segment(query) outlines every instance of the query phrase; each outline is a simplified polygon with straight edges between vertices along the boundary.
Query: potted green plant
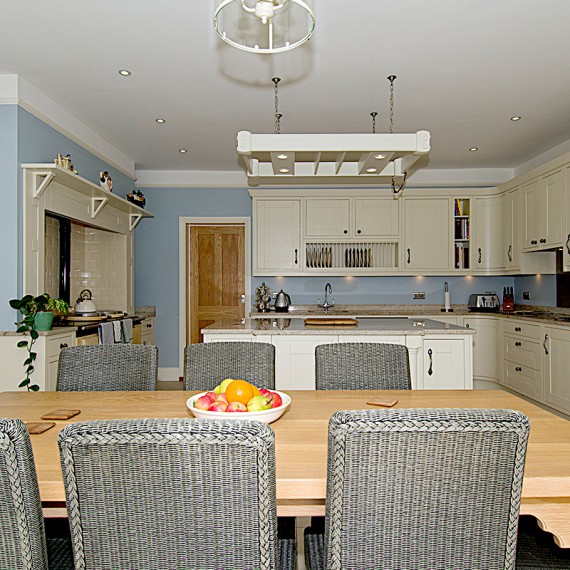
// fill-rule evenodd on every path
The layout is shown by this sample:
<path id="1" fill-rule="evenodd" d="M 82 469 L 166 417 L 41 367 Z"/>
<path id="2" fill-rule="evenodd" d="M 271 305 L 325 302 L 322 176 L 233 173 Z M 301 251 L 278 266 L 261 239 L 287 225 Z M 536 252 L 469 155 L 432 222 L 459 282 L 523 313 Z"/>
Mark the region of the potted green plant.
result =
<path id="1" fill-rule="evenodd" d="M 63 313 L 67 313 L 69 306 L 65 301 L 58 299 L 53 299 L 46 293 L 35 297 L 31 295 L 26 295 L 20 299 L 13 299 L 9 301 L 10 306 L 19 311 L 24 318 L 16 323 L 17 328 L 16 332 L 29 335 L 29 339 L 22 340 L 17 343 L 17 348 L 26 348 L 28 357 L 24 360 L 25 374 L 24 380 L 19 385 L 19 387 L 26 387 L 28 391 L 35 391 L 39 390 L 39 386 L 31 384 L 30 376 L 34 370 L 34 363 L 37 357 L 37 353 L 33 351 L 33 346 L 39 335 L 37 330 L 50 330 L 54 316 L 54 311 Z"/>

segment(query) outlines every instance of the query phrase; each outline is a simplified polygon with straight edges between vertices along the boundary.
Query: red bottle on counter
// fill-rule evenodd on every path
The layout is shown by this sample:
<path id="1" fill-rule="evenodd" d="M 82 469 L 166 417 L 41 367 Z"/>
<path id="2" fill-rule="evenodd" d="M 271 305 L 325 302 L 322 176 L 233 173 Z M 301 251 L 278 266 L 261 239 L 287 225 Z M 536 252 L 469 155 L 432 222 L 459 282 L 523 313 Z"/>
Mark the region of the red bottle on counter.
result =
<path id="1" fill-rule="evenodd" d="M 507 287 L 503 289 L 503 306 L 502 308 L 504 313 L 512 312 L 514 309 L 514 295 L 512 287 Z"/>

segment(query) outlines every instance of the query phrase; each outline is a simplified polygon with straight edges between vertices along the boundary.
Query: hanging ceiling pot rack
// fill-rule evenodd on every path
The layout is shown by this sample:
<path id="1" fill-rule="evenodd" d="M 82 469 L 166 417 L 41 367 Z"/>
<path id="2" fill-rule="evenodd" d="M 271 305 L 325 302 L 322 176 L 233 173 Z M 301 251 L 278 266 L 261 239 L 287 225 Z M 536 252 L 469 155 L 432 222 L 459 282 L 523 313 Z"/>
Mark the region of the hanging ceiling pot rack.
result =
<path id="1" fill-rule="evenodd" d="M 423 130 L 410 134 L 393 133 L 393 84 L 396 77 L 392 75 L 387 78 L 390 82 L 390 133 L 375 133 L 376 113 L 371 113 L 373 120 L 373 132 L 369 134 L 281 134 L 281 115 L 278 111 L 278 90 L 279 78 L 273 78 L 275 93 L 275 134 L 254 134 L 248 131 L 239 131 L 237 137 L 237 151 L 244 161 L 249 184 L 253 186 L 277 184 L 285 185 L 296 184 L 366 184 L 391 183 L 395 193 L 401 192 L 409 171 L 416 162 L 430 151 L 430 132 Z M 395 183 L 401 184 L 397 191 Z"/>

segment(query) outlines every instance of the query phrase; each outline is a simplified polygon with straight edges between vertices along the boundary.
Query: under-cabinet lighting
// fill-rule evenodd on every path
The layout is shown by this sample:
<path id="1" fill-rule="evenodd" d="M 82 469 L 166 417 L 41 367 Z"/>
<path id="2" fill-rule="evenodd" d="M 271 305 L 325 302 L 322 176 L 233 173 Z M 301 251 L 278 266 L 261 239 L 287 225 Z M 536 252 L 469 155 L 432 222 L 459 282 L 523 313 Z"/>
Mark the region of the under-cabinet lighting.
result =
<path id="1" fill-rule="evenodd" d="M 121 76 L 125 76 L 126 77 L 131 75 L 131 72 L 129 70 L 123 69 L 121 70 L 118 71 L 118 72 Z"/>
<path id="2" fill-rule="evenodd" d="M 279 172 L 284 173 L 288 173 L 289 171 L 290 170 L 286 168 L 283 168 L 279 169 Z"/>
<path id="3" fill-rule="evenodd" d="M 386 158 L 386 155 L 382 154 L 378 154 L 373 157 L 377 160 L 381 160 Z"/>
<path id="4" fill-rule="evenodd" d="M 277 157 L 279 159 L 284 160 L 288 158 L 288 155 L 286 154 L 278 154 Z"/>
<path id="5" fill-rule="evenodd" d="M 376 172 L 378 170 L 375 168 L 368 168 L 366 171 L 370 173 Z"/>

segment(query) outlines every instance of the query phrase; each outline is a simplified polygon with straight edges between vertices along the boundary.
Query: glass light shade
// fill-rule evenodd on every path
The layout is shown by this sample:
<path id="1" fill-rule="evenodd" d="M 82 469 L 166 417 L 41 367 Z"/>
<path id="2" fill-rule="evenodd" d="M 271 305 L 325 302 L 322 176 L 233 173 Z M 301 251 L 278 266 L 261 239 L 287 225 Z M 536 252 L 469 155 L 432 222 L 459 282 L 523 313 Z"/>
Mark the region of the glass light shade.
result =
<path id="1" fill-rule="evenodd" d="M 268 54 L 288 51 L 305 43 L 311 36 L 315 27 L 315 17 L 310 7 L 302 0 L 223 0 L 216 9 L 214 16 L 214 27 L 219 36 L 227 43 L 241 50 L 256 53 Z"/>

